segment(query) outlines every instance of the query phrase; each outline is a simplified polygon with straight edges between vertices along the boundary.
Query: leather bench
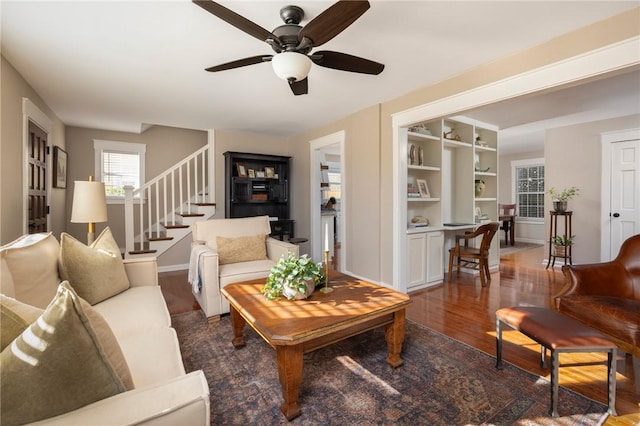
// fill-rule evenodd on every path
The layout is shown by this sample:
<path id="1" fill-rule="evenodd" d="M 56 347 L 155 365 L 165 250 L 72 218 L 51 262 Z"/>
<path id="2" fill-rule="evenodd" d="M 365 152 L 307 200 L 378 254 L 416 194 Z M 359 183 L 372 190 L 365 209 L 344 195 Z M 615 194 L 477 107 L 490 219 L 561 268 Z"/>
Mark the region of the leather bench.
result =
<path id="1" fill-rule="evenodd" d="M 552 417 L 557 417 L 559 352 L 608 352 L 608 413 L 615 416 L 616 366 L 617 346 L 610 338 L 580 322 L 550 309 L 539 307 L 519 306 L 502 308 L 496 311 L 496 368 L 502 369 L 502 323 L 522 333 L 541 345 L 541 367 L 545 369 L 546 350 L 550 349 L 550 368 L 551 402 L 549 413 Z"/>

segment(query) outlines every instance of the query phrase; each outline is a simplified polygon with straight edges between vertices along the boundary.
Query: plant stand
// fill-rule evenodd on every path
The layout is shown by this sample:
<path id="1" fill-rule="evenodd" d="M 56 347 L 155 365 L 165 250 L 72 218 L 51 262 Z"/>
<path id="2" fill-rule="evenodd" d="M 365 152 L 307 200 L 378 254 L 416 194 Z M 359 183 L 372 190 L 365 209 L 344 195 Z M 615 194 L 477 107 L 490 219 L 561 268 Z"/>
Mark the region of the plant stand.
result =
<path id="1" fill-rule="evenodd" d="M 562 212 L 550 211 L 551 219 L 550 223 L 549 244 L 547 270 L 550 265 L 555 264 L 556 258 L 563 258 L 565 266 L 568 263 L 572 265 L 572 245 L 564 246 L 564 252 L 556 251 L 551 242 L 559 233 L 558 230 L 558 217 L 560 216 L 564 217 L 564 234 L 570 236 L 572 235 L 572 211 L 566 211 Z"/>

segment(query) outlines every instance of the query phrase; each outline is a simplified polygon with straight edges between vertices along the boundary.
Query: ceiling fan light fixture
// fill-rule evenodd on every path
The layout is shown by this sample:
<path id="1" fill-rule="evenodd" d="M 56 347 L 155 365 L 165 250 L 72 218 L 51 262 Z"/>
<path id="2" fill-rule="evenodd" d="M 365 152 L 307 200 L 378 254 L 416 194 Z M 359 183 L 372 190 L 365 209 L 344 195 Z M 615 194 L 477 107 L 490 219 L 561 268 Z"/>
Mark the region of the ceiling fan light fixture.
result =
<path id="1" fill-rule="evenodd" d="M 310 58 L 307 55 L 295 52 L 282 52 L 274 56 L 271 61 L 275 74 L 281 79 L 289 81 L 299 81 L 306 78 L 311 68 L 312 62 Z"/>

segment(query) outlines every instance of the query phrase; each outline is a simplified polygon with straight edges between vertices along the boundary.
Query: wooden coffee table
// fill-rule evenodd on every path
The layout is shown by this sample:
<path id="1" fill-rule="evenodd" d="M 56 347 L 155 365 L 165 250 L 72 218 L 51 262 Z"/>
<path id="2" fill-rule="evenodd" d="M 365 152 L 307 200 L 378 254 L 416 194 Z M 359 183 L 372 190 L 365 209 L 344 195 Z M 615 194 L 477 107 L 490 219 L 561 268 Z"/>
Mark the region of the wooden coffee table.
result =
<path id="1" fill-rule="evenodd" d="M 405 309 L 412 302 L 407 295 L 391 289 L 331 271 L 330 284 L 334 291 L 330 293 L 315 292 L 308 299 L 291 301 L 284 298 L 268 301 L 261 293 L 265 278 L 230 284 L 221 289 L 221 293 L 230 301 L 230 316 L 234 334 L 232 342 L 237 349 L 246 345 L 243 333 L 246 322 L 275 350 L 279 376 L 284 402 L 280 407 L 283 414 L 289 421 L 302 414 L 297 404 L 302 377 L 303 354 L 378 327 L 385 326 L 385 337 L 389 353 L 386 362 L 395 369 L 404 363 L 400 356 L 405 330 Z"/>

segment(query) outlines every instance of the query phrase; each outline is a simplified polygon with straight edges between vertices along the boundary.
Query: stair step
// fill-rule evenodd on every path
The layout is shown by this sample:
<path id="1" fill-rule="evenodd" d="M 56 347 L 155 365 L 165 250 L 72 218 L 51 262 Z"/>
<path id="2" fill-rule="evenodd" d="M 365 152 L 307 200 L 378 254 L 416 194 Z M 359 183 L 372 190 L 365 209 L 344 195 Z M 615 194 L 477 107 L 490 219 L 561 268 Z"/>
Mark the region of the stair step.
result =
<path id="1" fill-rule="evenodd" d="M 193 203 L 194 205 L 199 206 L 216 206 L 216 203 Z"/>
<path id="2" fill-rule="evenodd" d="M 167 229 L 178 229 L 189 228 L 189 225 L 183 225 L 179 224 L 177 225 L 162 225 Z"/>
<path id="3" fill-rule="evenodd" d="M 147 232 L 147 241 L 158 241 L 171 240 L 174 238 L 169 236 L 168 235 L 167 237 L 166 232 L 162 232 L 158 233 L 152 233 L 151 237 Z"/>
<path id="4" fill-rule="evenodd" d="M 135 250 L 127 252 L 131 255 L 144 254 L 156 253 L 158 251 L 156 250 L 151 249 L 149 250 Z"/>
<path id="5" fill-rule="evenodd" d="M 134 250 L 128 252 L 131 255 L 153 253 L 157 252 L 158 251 L 154 249 L 150 249 L 148 240 L 144 242 L 142 243 L 142 247 L 139 242 L 135 243 L 134 244 Z"/>
<path id="6" fill-rule="evenodd" d="M 177 214 L 178 216 L 185 217 L 202 217 L 205 215 L 202 213 L 184 213 L 182 214 Z"/>

